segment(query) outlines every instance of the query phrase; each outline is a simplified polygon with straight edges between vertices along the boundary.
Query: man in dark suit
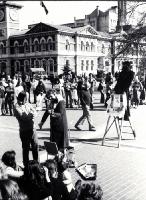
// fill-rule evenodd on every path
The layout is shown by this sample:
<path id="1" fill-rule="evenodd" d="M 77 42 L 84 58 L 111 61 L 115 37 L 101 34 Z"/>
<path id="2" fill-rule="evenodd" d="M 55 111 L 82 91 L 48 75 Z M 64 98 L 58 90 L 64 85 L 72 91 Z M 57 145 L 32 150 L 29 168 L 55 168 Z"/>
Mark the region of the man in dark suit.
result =
<path id="1" fill-rule="evenodd" d="M 79 127 L 79 125 L 84 123 L 85 119 L 87 119 L 89 126 L 89 131 L 96 131 L 94 126 L 93 125 L 91 118 L 90 109 L 91 98 L 89 90 L 89 86 L 87 82 L 85 81 L 86 82 L 82 83 L 82 88 L 80 97 L 81 107 L 82 105 L 83 114 L 76 123 L 75 126 L 75 128 L 78 130 L 82 130 Z"/>

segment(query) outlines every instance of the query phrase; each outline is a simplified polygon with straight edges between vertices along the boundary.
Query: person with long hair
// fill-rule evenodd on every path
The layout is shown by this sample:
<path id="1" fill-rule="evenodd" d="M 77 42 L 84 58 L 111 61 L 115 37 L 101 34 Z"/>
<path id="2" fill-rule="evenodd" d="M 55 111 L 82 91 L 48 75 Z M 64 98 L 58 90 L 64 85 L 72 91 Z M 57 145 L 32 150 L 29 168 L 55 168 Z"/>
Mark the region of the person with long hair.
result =
<path id="1" fill-rule="evenodd" d="M 1 179 L 0 182 L 0 199 L 7 200 L 28 200 L 28 198 L 26 194 L 22 193 L 18 185 L 15 181 L 7 179 Z"/>
<path id="2" fill-rule="evenodd" d="M 27 167 L 24 168 L 24 172 L 23 183 L 24 192 L 28 195 L 29 199 L 30 200 L 42 200 L 50 198 L 51 194 L 51 184 L 50 179 L 48 175 L 48 171 L 47 168 L 44 167 L 38 162 L 34 160 L 30 160 L 27 166 Z"/>

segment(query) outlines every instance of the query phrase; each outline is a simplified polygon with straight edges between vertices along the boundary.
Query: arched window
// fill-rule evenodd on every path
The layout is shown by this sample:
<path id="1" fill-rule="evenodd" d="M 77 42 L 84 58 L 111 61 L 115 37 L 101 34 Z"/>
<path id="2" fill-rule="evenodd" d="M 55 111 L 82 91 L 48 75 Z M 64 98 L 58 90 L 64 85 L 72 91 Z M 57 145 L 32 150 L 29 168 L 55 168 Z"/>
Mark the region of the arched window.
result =
<path id="1" fill-rule="evenodd" d="M 24 62 L 24 72 L 29 72 L 30 68 L 29 62 L 30 61 L 26 60 Z"/>
<path id="2" fill-rule="evenodd" d="M 53 49 L 53 40 L 50 36 L 47 41 L 48 47 L 48 51 L 52 51 Z"/>
<path id="3" fill-rule="evenodd" d="M 34 59 L 34 67 L 39 68 L 40 66 L 40 61 L 36 59 L 35 61 Z"/>
<path id="4" fill-rule="evenodd" d="M 28 41 L 26 40 L 24 40 L 23 45 L 24 49 L 24 53 L 29 52 L 29 48 Z"/>
<path id="5" fill-rule="evenodd" d="M 41 62 L 41 66 L 43 67 L 46 72 L 47 72 L 47 62 L 44 58 Z"/>
<path id="6" fill-rule="evenodd" d="M 19 61 L 15 61 L 15 72 L 20 72 L 21 71 L 20 66 L 20 62 Z"/>
<path id="7" fill-rule="evenodd" d="M 0 54 L 3 54 L 4 52 L 4 44 L 2 43 L 0 43 Z"/>
<path id="8" fill-rule="evenodd" d="M 50 73 L 50 74 L 54 74 L 54 60 L 53 59 L 49 59 L 48 61 L 48 65 Z"/>
<path id="9" fill-rule="evenodd" d="M 38 39 L 35 39 L 34 42 L 34 52 L 38 52 L 39 50 L 39 43 Z"/>
<path id="10" fill-rule="evenodd" d="M 85 46 L 83 41 L 81 41 L 81 51 L 84 51 L 85 50 Z"/>
<path id="11" fill-rule="evenodd" d="M 19 45 L 18 41 L 15 41 L 14 46 L 14 53 L 17 54 L 19 53 Z"/>
<path id="12" fill-rule="evenodd" d="M 65 48 L 66 50 L 70 50 L 70 44 L 68 40 L 66 40 Z"/>
<path id="13" fill-rule="evenodd" d="M 46 40 L 43 38 L 42 37 L 40 42 L 41 46 L 41 51 L 46 51 Z"/>
<path id="14" fill-rule="evenodd" d="M 86 51 L 89 51 L 90 49 L 89 43 L 87 41 L 86 43 Z"/>

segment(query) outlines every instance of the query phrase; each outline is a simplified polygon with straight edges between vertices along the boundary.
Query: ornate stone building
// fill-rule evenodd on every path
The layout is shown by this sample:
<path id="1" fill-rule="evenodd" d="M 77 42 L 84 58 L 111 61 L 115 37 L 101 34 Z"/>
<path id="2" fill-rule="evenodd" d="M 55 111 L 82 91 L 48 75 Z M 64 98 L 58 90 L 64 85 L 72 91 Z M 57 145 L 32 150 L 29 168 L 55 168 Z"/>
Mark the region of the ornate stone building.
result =
<path id="1" fill-rule="evenodd" d="M 8 74 L 13 75 L 18 72 L 23 73 L 29 73 L 30 68 L 38 68 L 43 67 L 48 75 L 52 74 L 56 75 L 60 74 L 66 65 L 70 66 L 71 69 L 78 74 L 87 74 L 91 73 L 96 74 L 98 69 L 105 69 L 109 71 L 111 67 L 111 36 L 107 33 L 97 32 L 94 28 L 89 25 L 82 27 L 76 28 L 72 28 L 65 26 L 58 26 L 47 24 L 41 23 L 29 25 L 27 30 L 19 31 L 19 20 L 18 13 L 21 7 L 17 5 L 8 3 L 2 3 L 0 6 L 0 28 L 1 26 L 0 34 L 0 73 L 5 72 Z"/>

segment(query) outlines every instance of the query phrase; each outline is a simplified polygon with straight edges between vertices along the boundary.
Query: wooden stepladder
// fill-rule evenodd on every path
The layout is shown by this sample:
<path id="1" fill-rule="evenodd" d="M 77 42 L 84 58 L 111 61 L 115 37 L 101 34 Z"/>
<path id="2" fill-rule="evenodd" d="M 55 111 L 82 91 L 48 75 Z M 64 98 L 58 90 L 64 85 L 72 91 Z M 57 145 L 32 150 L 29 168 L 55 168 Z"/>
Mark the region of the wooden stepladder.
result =
<path id="1" fill-rule="evenodd" d="M 123 124 L 124 119 L 122 118 L 117 117 L 119 116 L 113 116 L 109 115 L 106 126 L 105 131 L 102 142 L 102 144 L 103 146 L 106 139 L 107 134 L 113 125 L 115 124 L 117 136 L 118 136 L 118 147 L 119 149 L 122 137 L 122 133 L 124 125 Z M 136 138 L 136 134 L 135 131 L 132 126 L 130 119 L 128 119 L 129 126 L 131 129 L 132 133 L 134 137 L 134 139 Z"/>
<path id="2" fill-rule="evenodd" d="M 110 103 L 107 109 L 107 111 L 109 115 L 108 117 L 106 126 L 105 131 L 102 142 L 102 144 L 103 146 L 106 139 L 107 134 L 110 130 L 113 125 L 115 125 L 116 129 L 116 131 L 118 138 L 118 147 L 120 147 L 120 143 L 122 138 L 123 125 L 125 109 L 127 105 L 127 103 L 126 94 L 112 94 Z M 128 119 L 129 126 L 127 127 L 130 127 L 132 131 L 132 133 L 135 139 L 136 136 L 135 131 L 132 126 L 130 119 Z M 110 139 L 109 137 L 108 139 Z"/>

